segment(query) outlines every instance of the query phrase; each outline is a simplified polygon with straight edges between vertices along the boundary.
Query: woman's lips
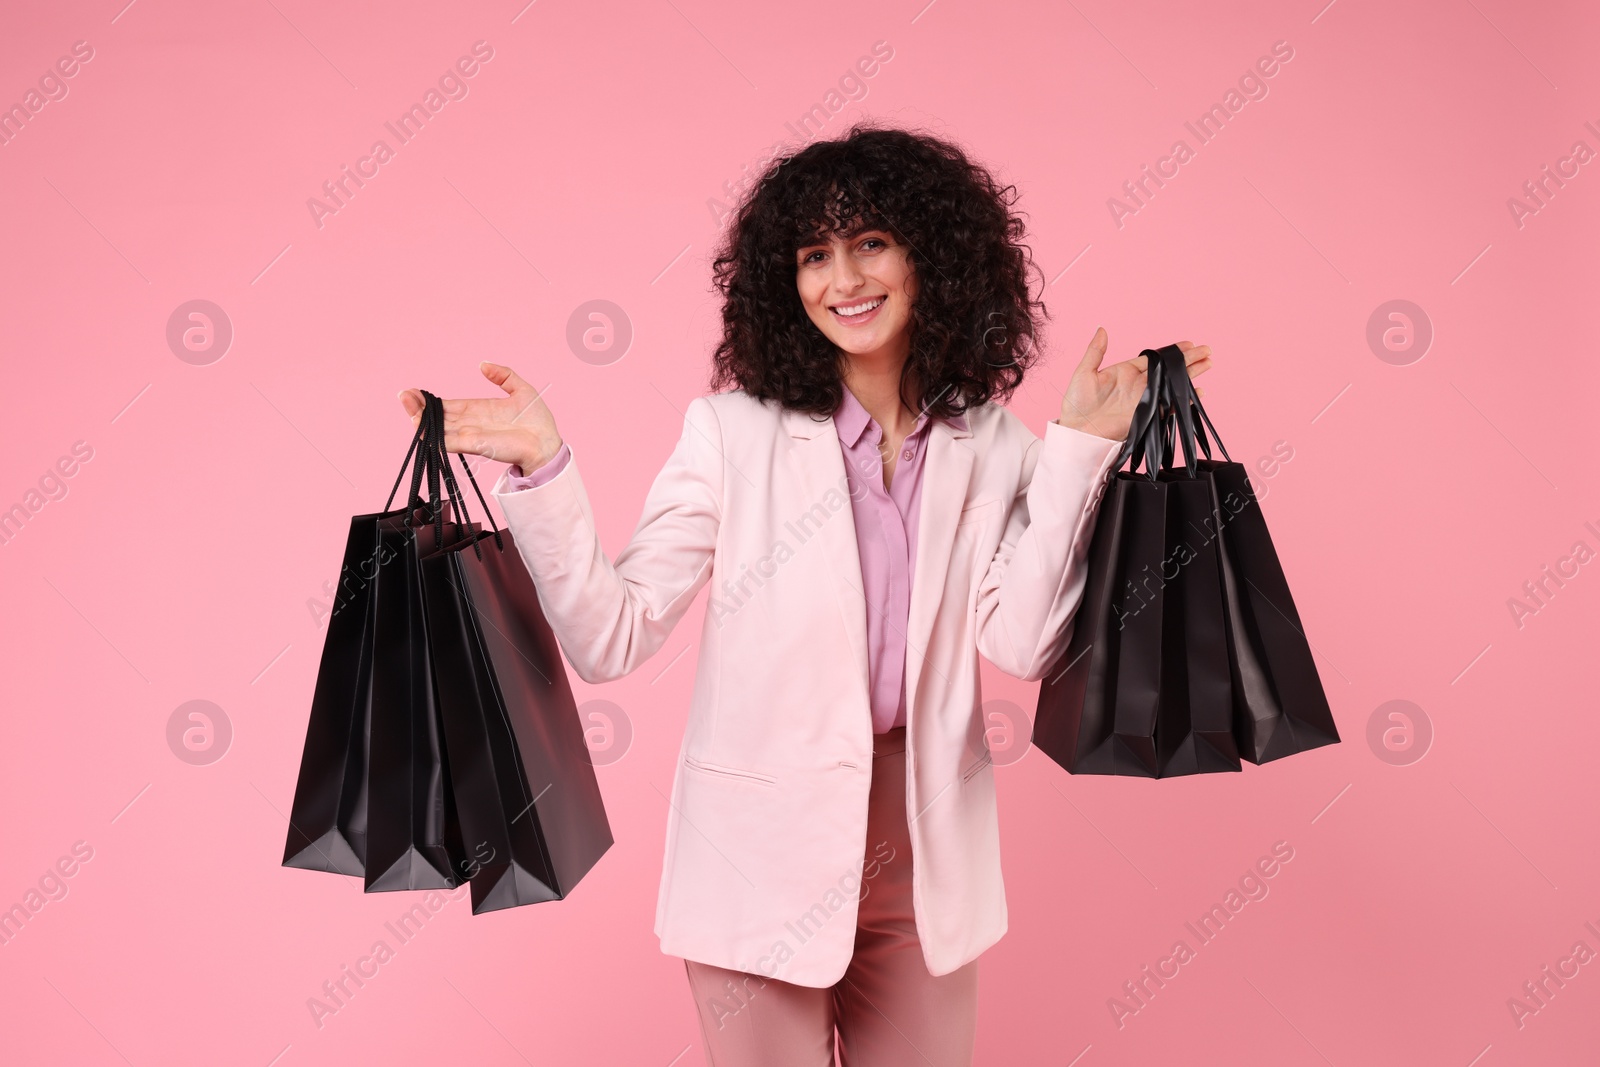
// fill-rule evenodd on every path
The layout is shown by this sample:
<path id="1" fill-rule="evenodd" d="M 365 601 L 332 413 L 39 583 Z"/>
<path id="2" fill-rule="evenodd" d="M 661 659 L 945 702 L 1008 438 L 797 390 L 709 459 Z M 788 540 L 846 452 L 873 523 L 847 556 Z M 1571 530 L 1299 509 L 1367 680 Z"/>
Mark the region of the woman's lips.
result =
<path id="1" fill-rule="evenodd" d="M 852 326 L 866 323 L 872 319 L 882 308 L 886 302 L 886 298 L 876 298 L 877 304 L 869 310 L 856 315 L 848 316 L 841 314 L 837 307 L 830 308 L 830 311 L 840 323 Z M 842 305 L 848 307 L 858 307 L 862 304 L 871 301 L 858 301 L 848 305 Z"/>

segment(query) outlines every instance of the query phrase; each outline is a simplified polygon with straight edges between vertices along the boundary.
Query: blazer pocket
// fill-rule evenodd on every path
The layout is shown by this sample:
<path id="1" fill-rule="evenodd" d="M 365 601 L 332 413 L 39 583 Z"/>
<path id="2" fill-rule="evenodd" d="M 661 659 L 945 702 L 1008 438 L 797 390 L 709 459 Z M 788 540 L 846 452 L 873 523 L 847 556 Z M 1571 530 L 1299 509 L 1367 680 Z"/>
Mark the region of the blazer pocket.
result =
<path id="1" fill-rule="evenodd" d="M 992 764 L 992 752 L 986 752 L 975 763 L 962 773 L 962 783 L 967 782 L 985 767 Z"/>
<path id="2" fill-rule="evenodd" d="M 958 516 L 957 522 L 958 526 L 974 522 L 980 522 L 989 519 L 995 512 L 995 507 L 999 502 L 999 498 L 992 498 L 987 500 L 976 502 L 962 509 Z"/>
<path id="3" fill-rule="evenodd" d="M 777 779 L 773 776 L 752 770 L 727 767 L 705 762 L 690 756 L 684 756 L 684 762 L 687 767 L 705 774 L 773 786 L 777 785 Z"/>
<path id="4" fill-rule="evenodd" d="M 974 501 L 962 508 L 962 513 L 955 518 L 955 525 L 959 526 L 963 523 L 973 522 L 974 518 L 989 518 L 989 513 L 1000 500 L 996 495 L 986 501 Z"/>

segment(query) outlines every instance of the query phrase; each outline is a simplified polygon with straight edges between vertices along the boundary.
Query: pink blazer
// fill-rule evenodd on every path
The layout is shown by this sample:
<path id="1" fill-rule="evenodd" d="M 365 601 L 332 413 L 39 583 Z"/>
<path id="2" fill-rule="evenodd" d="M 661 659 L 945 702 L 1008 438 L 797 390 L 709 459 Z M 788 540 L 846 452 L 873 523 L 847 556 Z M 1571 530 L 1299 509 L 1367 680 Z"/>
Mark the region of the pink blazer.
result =
<path id="1" fill-rule="evenodd" d="M 651 487 L 632 539 L 612 562 L 600 546 L 575 447 L 568 466 L 543 486 L 510 492 L 504 475 L 494 489 L 560 645 L 580 678 L 596 683 L 627 675 L 656 653 L 702 587 L 710 584 L 688 722 L 675 772 L 655 926 L 664 953 L 808 986 L 829 987 L 842 976 L 852 955 L 863 863 L 873 746 L 864 601 L 847 478 L 833 419 L 818 420 L 735 390 L 691 401 L 678 444 Z M 907 786 L 917 930 L 930 974 L 951 973 L 995 943 L 1007 929 L 993 773 L 980 714 L 979 654 L 1019 679 L 1039 679 L 1065 647 L 1085 581 L 1085 559 L 1104 485 L 1120 443 L 1049 422 L 1042 440 L 1004 407 L 988 403 L 967 412 L 967 431 L 932 419 L 907 632 Z"/>

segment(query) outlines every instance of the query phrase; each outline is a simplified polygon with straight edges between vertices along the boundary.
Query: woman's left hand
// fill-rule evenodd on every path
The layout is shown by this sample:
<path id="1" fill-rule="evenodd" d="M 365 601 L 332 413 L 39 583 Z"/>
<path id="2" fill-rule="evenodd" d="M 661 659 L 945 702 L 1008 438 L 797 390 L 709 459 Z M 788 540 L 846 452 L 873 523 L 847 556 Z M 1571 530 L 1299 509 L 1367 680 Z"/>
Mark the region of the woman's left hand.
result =
<path id="1" fill-rule="evenodd" d="M 1075 370 L 1064 395 L 1058 422 L 1062 425 L 1121 442 L 1128 434 L 1136 408 L 1145 390 L 1148 359 L 1142 355 L 1101 369 L 1108 343 L 1106 330 L 1098 327 L 1082 360 Z M 1191 380 L 1211 367 L 1210 347 L 1182 340 L 1178 346 L 1184 353 Z"/>

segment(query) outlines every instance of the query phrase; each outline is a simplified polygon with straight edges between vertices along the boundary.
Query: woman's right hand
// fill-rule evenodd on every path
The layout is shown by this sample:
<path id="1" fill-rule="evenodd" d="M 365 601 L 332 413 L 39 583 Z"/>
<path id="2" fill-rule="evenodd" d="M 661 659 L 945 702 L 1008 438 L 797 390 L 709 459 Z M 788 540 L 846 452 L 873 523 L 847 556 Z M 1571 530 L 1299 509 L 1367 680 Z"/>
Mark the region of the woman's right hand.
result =
<path id="1" fill-rule="evenodd" d="M 553 458 L 563 445 L 552 414 L 538 392 L 507 366 L 484 362 L 480 364 L 481 373 L 508 395 L 499 398 L 443 399 L 446 452 L 474 454 L 516 465 L 527 475 Z M 406 389 L 397 394 L 414 427 L 419 422 L 425 404 L 419 390 Z"/>

